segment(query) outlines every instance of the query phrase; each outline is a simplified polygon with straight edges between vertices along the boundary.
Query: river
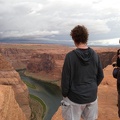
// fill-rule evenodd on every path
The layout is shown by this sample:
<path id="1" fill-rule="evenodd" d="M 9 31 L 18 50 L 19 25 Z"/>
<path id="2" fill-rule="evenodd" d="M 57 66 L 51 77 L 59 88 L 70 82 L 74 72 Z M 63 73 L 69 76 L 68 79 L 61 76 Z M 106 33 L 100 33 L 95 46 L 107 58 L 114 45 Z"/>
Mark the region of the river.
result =
<path id="1" fill-rule="evenodd" d="M 38 80 L 34 79 L 35 78 L 28 77 L 21 73 L 25 72 L 22 70 L 20 70 L 18 71 L 22 80 L 27 82 L 35 86 L 37 88 L 33 89 L 29 87 L 28 86 L 29 93 L 34 95 L 43 100 L 47 107 L 47 112 L 45 116 L 44 120 L 51 120 L 52 117 L 57 110 L 60 105 L 60 101 L 62 100 L 61 90 L 60 89 L 57 85 L 53 84 Z"/>

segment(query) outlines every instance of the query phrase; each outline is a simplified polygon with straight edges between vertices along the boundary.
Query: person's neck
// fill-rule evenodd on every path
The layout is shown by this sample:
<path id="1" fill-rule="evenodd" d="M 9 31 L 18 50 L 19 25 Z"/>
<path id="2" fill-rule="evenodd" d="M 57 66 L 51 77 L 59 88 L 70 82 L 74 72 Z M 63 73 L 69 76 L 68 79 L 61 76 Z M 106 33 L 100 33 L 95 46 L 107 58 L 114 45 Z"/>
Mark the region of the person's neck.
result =
<path id="1" fill-rule="evenodd" d="M 75 46 L 78 48 L 83 49 L 87 49 L 88 48 L 87 44 L 86 44 L 81 43 Z"/>

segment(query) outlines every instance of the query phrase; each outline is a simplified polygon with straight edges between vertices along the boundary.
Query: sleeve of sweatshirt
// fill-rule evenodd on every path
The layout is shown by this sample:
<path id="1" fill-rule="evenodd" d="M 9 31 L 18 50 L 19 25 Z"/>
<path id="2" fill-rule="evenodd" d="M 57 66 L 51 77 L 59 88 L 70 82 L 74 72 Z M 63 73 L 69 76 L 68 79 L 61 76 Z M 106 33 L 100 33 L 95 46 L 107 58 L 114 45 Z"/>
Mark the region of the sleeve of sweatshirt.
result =
<path id="1" fill-rule="evenodd" d="M 103 69 L 102 66 L 99 56 L 98 57 L 98 68 L 97 81 L 97 85 L 99 85 L 103 79 L 104 77 Z"/>
<path id="2" fill-rule="evenodd" d="M 62 93 L 63 97 L 67 97 L 69 91 L 70 81 L 70 60 L 68 54 L 67 54 L 65 58 L 62 70 L 62 74 L 61 85 Z"/>

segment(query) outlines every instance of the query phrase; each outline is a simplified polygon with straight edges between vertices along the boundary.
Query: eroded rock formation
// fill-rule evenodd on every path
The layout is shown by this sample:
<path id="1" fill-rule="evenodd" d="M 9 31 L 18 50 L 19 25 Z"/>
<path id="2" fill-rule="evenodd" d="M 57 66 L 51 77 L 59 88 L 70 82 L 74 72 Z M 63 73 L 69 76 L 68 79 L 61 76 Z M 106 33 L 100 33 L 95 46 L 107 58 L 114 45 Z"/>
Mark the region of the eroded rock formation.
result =
<path id="1" fill-rule="evenodd" d="M 53 55 L 44 53 L 42 54 L 37 54 L 31 57 L 31 61 L 28 63 L 27 68 L 30 72 L 37 73 L 37 72 L 46 71 L 44 72 L 48 73 L 52 72 L 55 68 L 56 64 L 55 66 L 55 58 L 54 60 Z"/>
<path id="2" fill-rule="evenodd" d="M 13 48 L 9 47 L 11 48 L 7 47 L 9 48 L 0 48 L 0 53 L 4 56 L 5 56 L 7 60 L 11 63 L 15 70 L 16 69 L 21 69 L 26 68 L 27 62 L 28 64 L 30 57 L 31 59 L 31 56 L 34 51 L 35 50 L 29 49 L 26 48 L 26 49 L 19 48 L 15 47 L 17 48 Z"/>
<path id="3" fill-rule="evenodd" d="M 23 44 L 15 45 L 4 44 L 0 46 L 0 52 L 11 62 L 12 66 L 16 69 L 20 69 L 27 68 L 26 75 L 31 76 L 36 78 L 37 75 L 37 79 L 40 79 L 50 81 L 60 81 L 61 77 L 61 72 L 64 60 L 66 53 L 76 48 L 70 47 L 61 46 L 51 45 L 41 45 L 43 44 L 35 45 L 30 45 L 32 44 L 23 45 Z M 108 65 L 112 64 L 116 59 L 116 54 L 117 48 L 97 48 L 93 47 L 93 48 L 99 55 L 102 62 L 103 68 L 104 68 Z"/>
<path id="4" fill-rule="evenodd" d="M 52 81 L 55 80 L 60 80 L 61 76 L 61 71 L 65 54 L 56 54 L 48 53 L 50 54 L 46 53 L 39 53 L 34 55 L 33 55 L 30 60 L 28 65 L 27 66 L 27 72 L 29 73 L 33 73 L 37 75 L 39 74 L 39 79 Z"/>
<path id="5" fill-rule="evenodd" d="M 62 54 L 62 53 L 38 53 L 34 55 L 33 55 L 30 60 L 28 65 L 27 66 L 27 73 L 31 73 L 36 74 L 37 77 L 39 74 L 39 78 L 45 80 L 60 80 L 61 78 L 61 73 L 64 60 L 66 53 Z M 111 65 L 116 59 L 116 52 L 112 51 L 114 52 L 110 51 L 112 52 L 98 52 L 100 58 L 102 63 L 103 68 L 104 68 L 108 65 Z M 47 77 L 44 77 L 45 76 Z"/>
<path id="6" fill-rule="evenodd" d="M 38 79 L 47 80 L 51 80 L 49 81 L 55 80 L 59 80 L 60 82 L 61 77 L 61 73 L 62 67 L 66 53 L 70 51 L 75 48 L 69 47 L 65 47 L 53 45 L 15 45 L 11 47 L 11 45 L 2 45 L 4 46 L 0 46 L 0 51 L 11 63 L 14 67 L 15 69 L 26 68 L 27 68 L 26 74 L 30 75 L 30 76 L 34 77 L 38 76 Z M 116 85 L 116 81 L 112 76 L 112 66 L 107 66 L 112 64 L 116 59 L 116 52 L 118 48 L 113 48 L 115 49 L 109 48 L 93 48 L 99 55 L 103 66 L 105 75 L 106 75 L 102 83 L 99 87 L 99 92 L 98 96 L 99 100 L 99 120 L 109 119 L 114 120 L 118 120 L 117 113 L 117 96 Z M 6 62 L 5 65 L 7 66 L 0 64 L 1 69 L 0 73 L 1 73 L 0 85 L 2 83 L 3 85 L 12 86 L 12 88 L 15 92 L 15 97 L 22 109 L 24 111 L 28 110 L 28 114 L 30 109 L 27 109 L 28 105 L 28 99 L 27 92 L 26 87 L 20 80 L 19 75 L 15 73 L 17 72 L 11 67 L 10 69 L 10 65 Z M 61 113 L 61 107 L 56 113 L 52 120 L 62 120 Z M 26 101 L 25 99 L 26 108 L 23 104 L 23 108 L 20 102 L 25 100 L 21 99 L 26 97 L 22 94 L 25 93 L 27 97 Z M 18 92 L 21 96 L 22 97 L 17 96 Z M 12 75 L 8 75 L 8 74 L 8 73 Z"/>
<path id="7" fill-rule="evenodd" d="M 112 51 L 108 52 L 110 51 L 106 52 L 108 51 L 104 52 L 98 52 L 98 54 L 101 60 L 103 68 L 108 67 L 106 66 L 111 65 L 115 60 L 116 62 L 116 52 Z"/>
<path id="8" fill-rule="evenodd" d="M 7 94 L 1 93 L 1 94 L 5 99 L 7 95 L 8 97 L 10 93 L 12 95 L 14 95 L 10 97 L 11 101 L 7 101 L 7 100 L 3 102 L 7 102 L 8 105 L 2 107 L 9 107 L 9 108 L 8 112 L 10 109 L 12 114 L 12 109 L 14 112 L 14 108 L 13 110 L 11 105 L 11 110 L 9 104 L 15 104 L 15 102 L 15 100 L 17 104 L 14 106 L 19 106 L 19 108 L 16 108 L 22 111 L 23 112 L 23 117 L 24 115 L 25 113 L 26 118 L 25 120 L 29 120 L 30 119 L 31 111 L 29 105 L 29 96 L 27 87 L 22 81 L 20 78 L 19 74 L 16 72 L 9 62 L 8 63 L 0 53 L 0 85 L 1 85 L 5 86 L 2 88 L 7 88 L 6 90 L 2 90 Z M 18 114 L 16 110 L 16 116 L 18 115 L 19 117 L 19 112 Z M 7 92 L 9 88 L 10 92 L 7 93 Z M 1 112 L 3 111 L 0 111 L 0 117 L 2 113 Z M 5 119 L 8 120 L 14 120 L 12 119 Z M 8 113 L 4 113 L 9 115 L 9 111 Z M 6 108 L 0 108 L 3 109 L 8 109 Z M 14 91 L 14 94 L 11 92 Z M 12 99 L 15 97 L 15 99 L 13 100 Z M 10 103 L 13 101 L 14 103 Z M 14 115 L 12 118 L 15 117 Z M 24 120 L 24 117 L 23 118 L 23 120 Z M 0 103 L 2 103 L 1 101 Z M 20 118 L 19 120 L 21 120 Z M 21 112 L 20 113 L 21 115 Z"/>
<path id="9" fill-rule="evenodd" d="M 14 91 L 13 90 L 11 86 L 4 85 L 0 85 L 0 120 L 27 120 L 25 115 L 22 110 L 19 106 L 15 99 Z"/>

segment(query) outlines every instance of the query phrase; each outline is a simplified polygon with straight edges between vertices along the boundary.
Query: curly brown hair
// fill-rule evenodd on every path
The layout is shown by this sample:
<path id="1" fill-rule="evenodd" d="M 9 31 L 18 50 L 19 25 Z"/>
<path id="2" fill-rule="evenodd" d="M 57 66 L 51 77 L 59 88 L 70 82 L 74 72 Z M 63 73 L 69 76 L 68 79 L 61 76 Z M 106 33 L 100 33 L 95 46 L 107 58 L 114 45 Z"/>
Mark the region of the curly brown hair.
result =
<path id="1" fill-rule="evenodd" d="M 89 36 L 87 28 L 85 26 L 81 25 L 82 26 L 78 25 L 76 26 L 72 29 L 70 34 L 73 40 L 76 44 L 83 43 L 87 43 L 88 39 L 88 34 Z"/>

